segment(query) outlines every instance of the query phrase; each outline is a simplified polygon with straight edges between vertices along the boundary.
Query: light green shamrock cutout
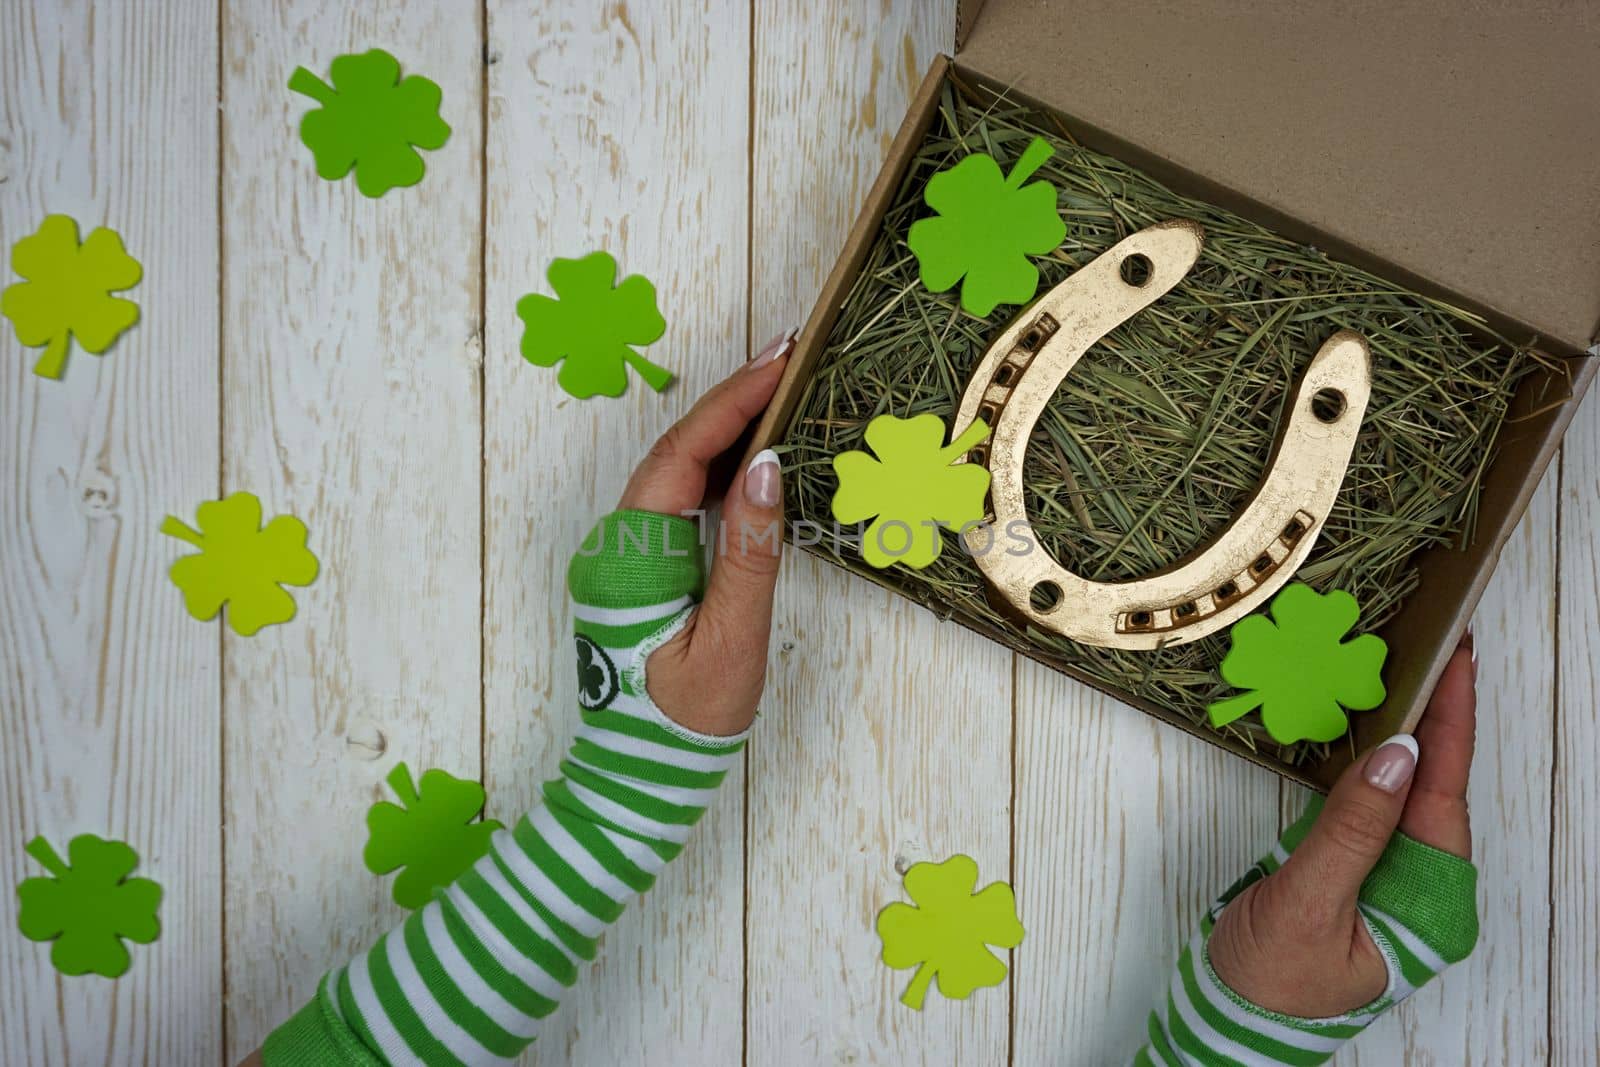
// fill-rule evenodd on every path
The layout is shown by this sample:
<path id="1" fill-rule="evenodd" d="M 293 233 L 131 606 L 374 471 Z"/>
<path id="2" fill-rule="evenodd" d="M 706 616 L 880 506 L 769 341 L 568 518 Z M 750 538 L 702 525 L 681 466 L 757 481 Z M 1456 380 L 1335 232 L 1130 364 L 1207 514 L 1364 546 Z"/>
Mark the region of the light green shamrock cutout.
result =
<path id="1" fill-rule="evenodd" d="M 424 175 L 424 163 L 416 148 L 435 150 L 443 146 L 452 131 L 438 114 L 442 95 L 439 85 L 417 74 L 401 79 L 399 61 L 383 50 L 373 49 L 364 53 L 337 56 L 330 66 L 331 87 L 303 66 L 295 68 L 287 87 L 316 101 L 321 107 L 306 114 L 300 124 L 300 137 L 314 155 L 319 176 L 332 182 L 342 179 L 354 166 L 358 191 L 370 198 L 378 198 L 392 188 L 416 185 Z"/>
<path id="2" fill-rule="evenodd" d="M 882 960 L 890 969 L 918 968 L 900 1001 L 914 1010 L 921 1010 L 931 982 L 937 976 L 939 992 L 947 999 L 964 1000 L 977 988 L 999 985 L 1007 975 L 1007 966 L 991 953 L 987 946 L 1010 949 L 1020 944 L 1024 936 L 1011 886 L 998 881 L 975 893 L 978 877 L 977 863 L 969 857 L 958 854 L 939 864 L 924 862 L 913 865 L 904 876 L 905 889 L 916 905 L 898 902 L 888 905 L 878 915 L 875 927 L 883 943 Z"/>
<path id="3" fill-rule="evenodd" d="M 63 375 L 70 338 L 75 337 L 83 350 L 97 355 L 106 351 L 119 335 L 139 320 L 138 304 L 109 294 L 135 286 L 142 278 L 142 266 L 126 252 L 119 234 L 105 227 L 96 228 L 80 246 L 76 220 L 64 215 L 48 215 L 35 233 L 18 241 L 12 250 L 12 268 L 26 280 L 7 287 L 0 296 L 0 313 L 10 320 L 20 342 L 26 346 L 46 345 L 45 351 L 33 368 L 36 375 L 57 380 Z"/>
<path id="4" fill-rule="evenodd" d="M 126 844 L 85 834 L 74 837 L 68 844 L 69 865 L 61 860 L 44 837 L 35 837 L 24 849 L 53 876 L 24 879 L 17 890 L 20 901 L 18 924 L 23 936 L 36 941 L 53 940 L 51 963 L 62 974 L 72 976 L 94 973 L 112 979 L 126 972 L 131 960 L 122 938 L 144 945 L 157 939 L 160 927 L 156 914 L 162 895 L 161 887 L 149 879 L 127 877 L 138 864 L 138 855 Z"/>
<path id="5" fill-rule="evenodd" d="M 525 327 L 521 342 L 522 357 L 536 366 L 547 367 L 562 363 L 557 383 L 575 398 L 622 396 L 627 384 L 626 366 L 632 366 L 652 389 L 660 392 L 673 380 L 673 373 L 643 358 L 631 345 L 648 345 L 663 336 L 666 324 L 657 307 L 655 287 L 640 275 L 630 275 L 614 286 L 616 262 L 602 250 L 579 259 L 555 258 L 546 275 L 558 298 L 529 293 L 517 303 L 517 312 Z"/>
<path id="6" fill-rule="evenodd" d="M 362 856 L 368 869 L 379 876 L 404 866 L 392 887 L 393 900 L 406 909 L 416 909 L 431 899 L 435 889 L 447 886 L 489 851 L 492 836 L 502 825 L 494 820 L 471 822 L 485 804 L 485 791 L 479 782 L 458 779 L 443 770 L 431 769 L 422 774 L 419 789 L 414 786 L 409 768 L 402 761 L 387 775 L 387 782 L 401 800 L 400 806 L 384 800 L 372 805 L 365 820 L 370 834 Z"/>
<path id="7" fill-rule="evenodd" d="M 974 463 L 951 464 L 987 437 L 990 427 L 978 419 L 953 444 L 940 448 L 945 436 L 944 422 L 935 414 L 922 414 L 906 420 L 889 414 L 876 417 L 866 426 L 865 441 L 877 458 L 866 452 L 849 450 L 834 456 L 832 463 L 840 484 L 831 501 L 832 514 L 839 522 L 850 525 L 874 518 L 862 535 L 862 558 L 879 570 L 899 561 L 919 570 L 937 559 L 942 549 L 941 526 L 957 530 L 983 519 L 990 476 L 984 467 Z"/>
<path id="8" fill-rule="evenodd" d="M 1282 745 L 1302 740 L 1328 742 L 1346 733 L 1349 724 L 1343 709 L 1368 710 L 1378 707 L 1387 695 L 1380 675 L 1388 649 L 1382 639 L 1369 633 L 1345 642 L 1341 640 L 1359 619 L 1359 608 L 1353 595 L 1338 589 L 1321 596 L 1304 583 L 1293 583 L 1276 595 L 1270 606 L 1271 619 L 1259 613 L 1240 620 L 1231 631 L 1232 647 L 1219 666 L 1223 678 L 1233 686 L 1252 690 L 1208 705 L 1209 719 L 1214 726 L 1227 725 L 1260 706 L 1262 723 L 1271 737 Z"/>
<path id="9" fill-rule="evenodd" d="M 1038 269 L 1026 257 L 1046 253 L 1059 246 L 1067 230 L 1056 209 L 1056 188 L 1044 180 L 1022 185 L 1055 151 L 1044 139 L 1034 138 L 1007 176 L 991 156 L 977 152 L 928 180 L 923 199 L 938 215 L 918 220 L 909 229 L 907 243 L 918 259 L 922 284 L 931 292 L 945 292 L 964 277 L 960 305 L 974 316 L 987 317 L 999 303 L 1024 304 L 1033 298 L 1039 283 Z"/>
<path id="10" fill-rule="evenodd" d="M 251 636 L 265 626 L 288 621 L 296 612 L 295 600 L 280 585 L 307 586 L 318 576 L 319 561 L 306 547 L 307 529 L 300 519 L 282 514 L 261 527 L 262 509 L 258 498 L 247 492 L 235 492 L 222 500 L 201 504 L 197 510 L 198 532 L 170 514 L 162 522 L 160 531 L 200 549 L 199 554 L 181 557 L 170 567 L 170 579 L 184 592 L 187 611 L 202 622 L 215 617 L 225 602 L 229 605 L 227 622 L 240 636 Z"/>

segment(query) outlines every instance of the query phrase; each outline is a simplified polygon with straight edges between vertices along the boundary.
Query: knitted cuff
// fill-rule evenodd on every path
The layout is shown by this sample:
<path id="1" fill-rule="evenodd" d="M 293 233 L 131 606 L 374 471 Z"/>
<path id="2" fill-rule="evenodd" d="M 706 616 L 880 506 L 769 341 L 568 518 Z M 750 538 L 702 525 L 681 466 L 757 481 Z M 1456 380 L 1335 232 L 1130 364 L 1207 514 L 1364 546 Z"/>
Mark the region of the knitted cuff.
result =
<path id="1" fill-rule="evenodd" d="M 1477 871 L 1472 862 L 1417 841 L 1398 832 L 1361 888 L 1360 901 L 1370 918 L 1387 918 L 1411 931 L 1446 965 L 1464 960 L 1474 948 L 1479 934 L 1477 907 Z"/>
<path id="2" fill-rule="evenodd" d="M 318 994 L 266 1038 L 261 1050 L 263 1067 L 381 1067 L 381 1063 L 338 1016 L 330 998 L 326 976 L 319 987 Z"/>
<path id="3" fill-rule="evenodd" d="M 698 601 L 704 588 L 704 562 L 696 524 L 688 519 L 651 512 L 627 509 L 613 512 L 601 519 L 582 543 L 570 563 L 567 574 L 569 592 L 576 603 L 599 609 L 628 609 L 654 605 L 683 596 Z"/>
<path id="4" fill-rule="evenodd" d="M 574 619 L 580 706 L 592 725 L 596 715 L 611 711 L 643 721 L 697 747 L 720 752 L 743 741 L 749 731 L 732 736 L 704 735 L 680 725 L 659 708 L 650 697 L 646 670 L 651 655 L 687 625 L 704 587 L 704 567 L 697 526 L 689 520 L 646 511 L 620 510 L 601 519 L 572 560 L 567 571 Z"/>

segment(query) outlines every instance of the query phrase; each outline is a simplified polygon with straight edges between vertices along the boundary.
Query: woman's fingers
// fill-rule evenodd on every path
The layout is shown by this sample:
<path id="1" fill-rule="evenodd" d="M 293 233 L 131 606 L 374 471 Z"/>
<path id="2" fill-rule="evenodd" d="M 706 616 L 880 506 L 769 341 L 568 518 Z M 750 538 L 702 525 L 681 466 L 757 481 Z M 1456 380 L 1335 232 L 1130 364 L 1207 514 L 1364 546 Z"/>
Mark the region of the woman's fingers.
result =
<path id="1" fill-rule="evenodd" d="M 750 423 L 764 410 L 778 384 L 785 359 L 793 346 L 793 331 L 776 338 L 758 355 L 704 395 L 689 412 L 665 433 L 635 470 L 622 495 L 619 507 L 676 515 L 700 507 L 706 495 L 708 465 L 719 455 L 734 444 Z"/>
<path id="2" fill-rule="evenodd" d="M 685 628 L 651 655 L 648 668 L 650 694 L 671 717 L 698 732 L 719 736 L 736 735 L 751 724 L 764 682 L 773 596 L 782 540 L 782 491 L 777 455 L 766 449 L 732 480 L 714 536 L 717 555 L 703 600 Z M 751 360 L 706 394 L 651 450 L 625 487 L 619 507 L 677 515 L 704 506 L 711 463 L 733 446 L 770 401 L 794 344 L 794 330 L 774 338 Z"/>
<path id="3" fill-rule="evenodd" d="M 1411 838 L 1464 858 L 1471 858 L 1471 840 L 1467 793 L 1475 742 L 1476 704 L 1476 662 L 1470 633 L 1453 655 L 1433 693 L 1427 709 L 1415 732 L 1422 755 L 1399 828 Z"/>
<path id="4" fill-rule="evenodd" d="M 724 504 L 718 533 L 717 554 L 691 639 L 691 656 L 722 677 L 726 692 L 719 694 L 719 702 L 726 700 L 727 718 L 715 732 L 722 734 L 736 733 L 749 725 L 764 684 L 774 593 L 783 541 L 781 472 L 778 457 L 770 450 L 762 450 L 735 479 Z"/>
<path id="5" fill-rule="evenodd" d="M 1273 897 L 1280 895 L 1314 925 L 1339 923 L 1347 918 L 1357 899 L 1361 885 L 1382 854 L 1401 818 L 1418 761 L 1418 742 L 1408 734 L 1393 736 L 1352 765 L 1338 780 L 1306 838 L 1271 879 Z"/>
<path id="6" fill-rule="evenodd" d="M 769 617 L 782 540 L 782 486 L 780 462 L 775 452 L 769 449 L 759 452 L 735 480 L 724 504 L 716 558 L 705 595 L 702 613 L 710 620 L 726 619 L 730 628 L 737 627 L 740 621 L 755 622 Z M 767 644 L 764 625 L 760 634 L 750 634 L 750 644 L 764 650 Z"/>

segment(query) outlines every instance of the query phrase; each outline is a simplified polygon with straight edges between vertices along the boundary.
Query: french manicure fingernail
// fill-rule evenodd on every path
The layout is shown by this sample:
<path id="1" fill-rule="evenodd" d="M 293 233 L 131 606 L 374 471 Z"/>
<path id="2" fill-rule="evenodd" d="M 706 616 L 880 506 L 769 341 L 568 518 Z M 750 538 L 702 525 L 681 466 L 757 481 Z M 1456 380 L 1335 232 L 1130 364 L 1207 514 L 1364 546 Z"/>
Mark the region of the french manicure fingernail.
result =
<path id="1" fill-rule="evenodd" d="M 1408 734 L 1397 734 L 1385 741 L 1369 757 L 1363 773 L 1367 782 L 1386 793 L 1392 794 L 1397 792 L 1412 778 L 1418 758 L 1418 745 L 1413 736 Z"/>
<path id="2" fill-rule="evenodd" d="M 769 508 L 776 506 L 779 500 L 781 487 L 781 471 L 779 458 L 772 449 L 763 449 L 753 458 L 745 473 L 744 492 L 747 500 L 758 507 Z"/>
<path id="3" fill-rule="evenodd" d="M 769 341 L 749 364 L 750 369 L 758 368 L 771 363 L 785 355 L 791 350 L 797 333 L 793 328 L 777 335 Z"/>

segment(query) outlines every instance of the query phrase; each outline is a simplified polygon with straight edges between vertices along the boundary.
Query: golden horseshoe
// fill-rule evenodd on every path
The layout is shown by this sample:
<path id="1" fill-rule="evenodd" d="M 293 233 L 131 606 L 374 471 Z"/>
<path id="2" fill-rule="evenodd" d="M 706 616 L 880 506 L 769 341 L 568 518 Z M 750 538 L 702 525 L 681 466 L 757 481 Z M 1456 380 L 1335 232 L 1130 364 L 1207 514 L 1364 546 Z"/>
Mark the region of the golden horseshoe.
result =
<path id="1" fill-rule="evenodd" d="M 1370 356 L 1366 339 L 1351 331 L 1336 332 L 1319 350 L 1302 378 L 1281 428 L 1263 483 L 1235 521 L 1209 546 L 1157 573 L 1129 582 L 1091 582 L 1064 569 L 1043 549 L 1027 518 L 1023 489 L 1023 460 L 1037 419 L 1059 385 L 1090 346 L 1173 288 L 1197 261 L 1203 242 L 1203 228 L 1190 220 L 1170 220 L 1128 236 L 1048 292 L 1014 321 L 987 350 L 963 395 L 951 440 L 981 417 L 993 434 L 962 459 L 986 465 L 991 474 L 989 528 L 963 530 L 969 550 L 993 587 L 1017 613 L 1036 626 L 1091 645 L 1143 651 L 1183 643 L 1211 634 L 1248 614 L 1285 583 L 1309 553 L 1338 494 L 1370 395 Z M 1125 280 L 1124 265 L 1131 262 L 1147 271 L 1143 281 Z M 1027 551 L 999 547 L 996 530 L 1016 546 L 1026 541 Z"/>

